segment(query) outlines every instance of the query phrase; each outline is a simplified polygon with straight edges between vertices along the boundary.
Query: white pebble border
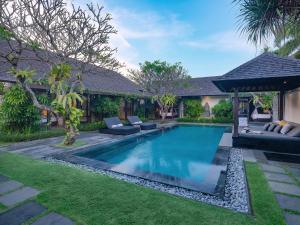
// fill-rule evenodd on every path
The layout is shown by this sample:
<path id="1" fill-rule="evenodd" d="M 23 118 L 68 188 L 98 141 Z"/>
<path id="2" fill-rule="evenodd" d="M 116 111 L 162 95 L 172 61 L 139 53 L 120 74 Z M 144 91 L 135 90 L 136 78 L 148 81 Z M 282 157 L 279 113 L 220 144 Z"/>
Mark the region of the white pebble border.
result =
<path id="1" fill-rule="evenodd" d="M 250 212 L 248 200 L 248 193 L 245 175 L 243 162 L 242 153 L 240 149 L 231 149 L 228 164 L 227 176 L 226 180 L 225 189 L 225 194 L 224 199 L 214 196 L 206 194 L 199 192 L 188 190 L 184 188 L 176 187 L 168 185 L 131 176 L 117 173 L 111 171 L 107 171 L 96 169 L 83 165 L 74 164 L 60 160 L 57 160 L 52 158 L 48 158 L 45 160 L 55 163 L 61 163 L 68 166 L 77 168 L 84 169 L 91 172 L 103 174 L 121 180 L 140 185 L 175 195 L 180 196 L 191 199 L 226 208 L 231 209 L 238 212 L 248 213 Z"/>

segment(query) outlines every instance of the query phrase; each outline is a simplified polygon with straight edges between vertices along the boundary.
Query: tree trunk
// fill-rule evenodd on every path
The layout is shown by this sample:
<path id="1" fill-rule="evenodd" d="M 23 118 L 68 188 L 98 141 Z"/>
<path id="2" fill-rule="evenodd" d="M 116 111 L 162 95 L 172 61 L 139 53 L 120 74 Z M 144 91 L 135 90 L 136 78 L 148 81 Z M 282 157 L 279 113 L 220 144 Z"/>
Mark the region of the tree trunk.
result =
<path id="1" fill-rule="evenodd" d="M 66 128 L 67 133 L 65 138 L 64 141 L 64 145 L 70 145 L 74 144 L 76 139 L 75 140 L 76 133 L 73 127 L 74 126 L 71 126 Z"/>

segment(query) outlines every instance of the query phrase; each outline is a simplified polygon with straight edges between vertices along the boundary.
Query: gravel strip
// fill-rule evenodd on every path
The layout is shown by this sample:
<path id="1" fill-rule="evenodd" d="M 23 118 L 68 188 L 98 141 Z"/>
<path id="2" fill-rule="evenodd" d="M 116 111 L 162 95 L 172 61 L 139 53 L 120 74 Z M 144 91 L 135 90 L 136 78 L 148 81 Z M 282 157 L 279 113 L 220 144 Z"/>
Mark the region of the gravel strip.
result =
<path id="1" fill-rule="evenodd" d="M 231 209 L 238 212 L 249 213 L 250 211 L 248 200 L 248 193 L 245 176 L 242 153 L 241 149 L 234 149 L 234 148 L 230 150 L 225 188 L 225 195 L 223 199 L 218 197 L 202 193 L 168 185 L 131 176 L 117 173 L 111 171 L 97 170 L 87 166 L 81 165 L 76 165 L 65 161 L 48 158 L 45 160 L 55 163 L 61 163 L 70 167 L 78 168 L 87 170 L 96 173 L 104 174 L 117 179 L 140 185 L 179 196 L 191 199 L 226 208 Z"/>

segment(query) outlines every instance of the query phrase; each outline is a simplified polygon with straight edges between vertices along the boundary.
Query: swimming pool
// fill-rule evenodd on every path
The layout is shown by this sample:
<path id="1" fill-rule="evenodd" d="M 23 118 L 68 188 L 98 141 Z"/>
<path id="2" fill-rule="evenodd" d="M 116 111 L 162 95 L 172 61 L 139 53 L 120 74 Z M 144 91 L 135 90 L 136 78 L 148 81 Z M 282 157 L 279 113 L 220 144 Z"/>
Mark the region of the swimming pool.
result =
<path id="1" fill-rule="evenodd" d="M 217 126 L 196 126 L 180 125 L 165 131 L 161 131 L 140 137 L 132 138 L 116 144 L 101 146 L 93 148 L 77 153 L 76 156 L 90 159 L 102 163 L 103 169 L 139 177 L 150 180 L 176 186 L 217 195 L 224 184 L 224 173 L 227 167 L 228 151 L 217 148 L 223 134 L 225 127 Z"/>

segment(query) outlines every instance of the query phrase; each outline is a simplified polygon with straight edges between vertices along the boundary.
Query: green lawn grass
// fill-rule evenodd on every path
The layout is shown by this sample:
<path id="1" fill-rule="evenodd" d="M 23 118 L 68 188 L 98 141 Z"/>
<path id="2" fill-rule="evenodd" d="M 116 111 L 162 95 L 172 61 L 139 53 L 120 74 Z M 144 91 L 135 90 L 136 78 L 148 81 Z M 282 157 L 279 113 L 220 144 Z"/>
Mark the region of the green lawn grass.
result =
<path id="1" fill-rule="evenodd" d="M 6 209 L 6 207 L 2 204 L 0 202 L 0 213 Z"/>
<path id="2" fill-rule="evenodd" d="M 229 210 L 175 196 L 143 187 L 125 182 L 105 176 L 57 164 L 34 160 L 22 156 L 6 153 L 0 155 L 0 173 L 4 174 L 25 184 L 42 190 L 42 193 L 37 197 L 37 201 L 45 205 L 51 210 L 56 211 L 70 217 L 79 224 L 99 225 L 100 224 L 162 224 L 185 224 L 189 225 L 196 224 L 210 225 L 212 224 L 237 225 L 244 224 L 277 225 L 284 224 L 282 213 L 276 202 L 273 194 L 270 190 L 260 169 L 256 164 L 247 163 L 246 167 L 253 205 L 254 216 L 247 215 L 240 213 L 236 213 Z"/>

